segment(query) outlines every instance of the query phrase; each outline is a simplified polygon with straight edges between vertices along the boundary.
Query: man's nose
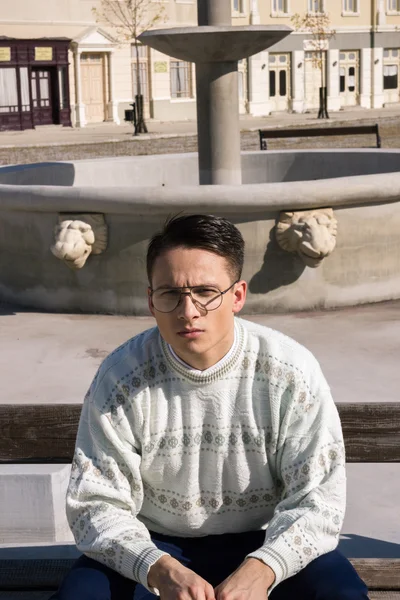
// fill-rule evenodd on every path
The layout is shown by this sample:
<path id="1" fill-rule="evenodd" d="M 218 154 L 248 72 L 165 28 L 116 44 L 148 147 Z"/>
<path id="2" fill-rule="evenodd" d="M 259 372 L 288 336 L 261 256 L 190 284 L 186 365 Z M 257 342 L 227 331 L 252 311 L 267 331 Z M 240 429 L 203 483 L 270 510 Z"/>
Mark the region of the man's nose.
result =
<path id="1" fill-rule="evenodd" d="M 182 294 L 180 302 L 177 309 L 178 313 L 178 317 L 187 320 L 200 316 L 200 312 L 193 301 L 190 294 Z"/>

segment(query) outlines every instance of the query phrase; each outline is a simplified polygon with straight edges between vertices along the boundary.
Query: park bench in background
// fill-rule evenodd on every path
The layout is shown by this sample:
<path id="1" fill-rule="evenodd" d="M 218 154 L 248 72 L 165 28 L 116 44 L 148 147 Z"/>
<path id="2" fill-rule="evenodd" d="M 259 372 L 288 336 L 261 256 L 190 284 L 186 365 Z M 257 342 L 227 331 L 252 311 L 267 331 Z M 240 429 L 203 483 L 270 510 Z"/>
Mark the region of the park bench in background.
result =
<path id="1" fill-rule="evenodd" d="M 81 405 L 0 405 L 0 464 L 47 464 L 68 463 L 72 461 Z M 345 439 L 347 463 L 375 463 L 400 462 L 400 403 L 338 404 Z M 0 560 L 0 591 L 43 590 L 56 589 L 60 581 L 71 566 L 73 559 L 11 559 Z M 400 559 L 377 558 L 351 559 L 353 564 L 371 591 L 370 599 L 400 599 Z"/>
<path id="2" fill-rule="evenodd" d="M 381 148 L 381 139 L 379 132 L 378 124 L 372 125 L 359 125 L 318 127 L 312 128 L 282 129 L 284 128 L 259 130 L 260 150 L 267 150 L 267 139 L 291 138 L 300 137 L 317 137 L 334 136 L 372 134 L 376 135 L 376 142 L 377 148 Z"/>

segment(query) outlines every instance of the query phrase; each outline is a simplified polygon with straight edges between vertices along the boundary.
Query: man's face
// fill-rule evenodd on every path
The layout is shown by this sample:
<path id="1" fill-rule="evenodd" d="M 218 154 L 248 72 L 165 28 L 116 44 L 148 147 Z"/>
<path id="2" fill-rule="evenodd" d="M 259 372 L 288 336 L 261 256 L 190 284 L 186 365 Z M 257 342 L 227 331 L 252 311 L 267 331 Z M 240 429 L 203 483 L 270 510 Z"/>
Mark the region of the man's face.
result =
<path id="1" fill-rule="evenodd" d="M 221 305 L 215 310 L 206 311 L 195 305 L 188 295 L 182 297 L 176 309 L 168 313 L 159 312 L 155 309 L 149 295 L 149 308 L 156 321 L 161 334 L 165 341 L 170 344 L 179 357 L 195 368 L 203 370 L 218 362 L 229 350 L 234 340 L 234 314 L 241 310 L 245 302 L 247 287 L 245 281 L 239 281 L 223 296 Z M 179 247 L 167 251 L 157 258 L 152 272 L 152 289 L 167 288 L 185 288 L 193 286 L 204 286 L 216 288 L 223 292 L 235 282 L 229 272 L 227 259 L 205 250 Z"/>

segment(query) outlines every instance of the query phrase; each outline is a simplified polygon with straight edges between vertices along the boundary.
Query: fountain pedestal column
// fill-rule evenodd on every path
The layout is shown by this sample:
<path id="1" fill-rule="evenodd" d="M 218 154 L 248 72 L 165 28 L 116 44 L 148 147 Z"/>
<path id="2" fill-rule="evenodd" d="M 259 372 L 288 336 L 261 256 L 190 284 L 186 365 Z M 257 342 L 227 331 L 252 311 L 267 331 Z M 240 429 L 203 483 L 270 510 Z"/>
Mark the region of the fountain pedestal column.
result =
<path id="1" fill-rule="evenodd" d="M 196 62 L 196 71 L 197 117 L 198 129 L 199 171 L 199 179 L 200 185 L 215 184 L 241 185 L 240 134 L 239 115 L 238 80 L 238 65 L 236 60 L 227 62 Z M 231 26 L 231 0 L 198 0 L 198 26 Z"/>
<path id="2" fill-rule="evenodd" d="M 196 67 L 197 112 L 198 130 L 199 166 L 199 180 L 201 185 L 214 184 L 222 184 L 241 185 L 240 133 L 239 120 L 238 75 L 237 62 L 205 63 L 198 62 Z"/>
<path id="3" fill-rule="evenodd" d="M 196 63 L 197 112 L 199 157 L 199 181 L 201 185 L 214 184 L 237 185 L 241 184 L 241 170 L 238 75 L 238 60 L 254 55 L 276 43 L 288 35 L 291 30 L 285 26 L 274 27 L 257 25 L 231 27 L 231 0 L 198 0 L 198 27 L 189 27 L 146 31 L 139 36 L 140 41 L 163 53 L 173 56 L 179 59 Z"/>

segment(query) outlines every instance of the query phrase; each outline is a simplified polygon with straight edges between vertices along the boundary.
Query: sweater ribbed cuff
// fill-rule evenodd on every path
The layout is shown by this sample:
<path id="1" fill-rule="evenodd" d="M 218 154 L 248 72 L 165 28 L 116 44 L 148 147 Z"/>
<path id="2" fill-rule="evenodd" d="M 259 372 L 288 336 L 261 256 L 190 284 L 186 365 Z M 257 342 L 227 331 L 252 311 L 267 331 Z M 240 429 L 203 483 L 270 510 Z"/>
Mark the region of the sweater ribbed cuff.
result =
<path id="1" fill-rule="evenodd" d="M 168 556 L 169 554 L 158 549 L 156 546 L 153 545 L 147 549 L 143 550 L 136 562 L 134 569 L 134 578 L 142 585 L 151 592 L 159 596 L 160 594 L 158 589 L 150 587 L 148 584 L 148 573 L 153 564 L 163 556 Z"/>
<path id="2" fill-rule="evenodd" d="M 275 574 L 275 581 L 267 592 L 271 592 L 279 583 L 293 574 L 289 570 L 288 563 L 280 552 L 276 551 L 273 547 L 263 546 L 249 554 L 248 554 L 246 558 L 255 558 L 260 560 L 263 562 L 273 570 Z"/>

